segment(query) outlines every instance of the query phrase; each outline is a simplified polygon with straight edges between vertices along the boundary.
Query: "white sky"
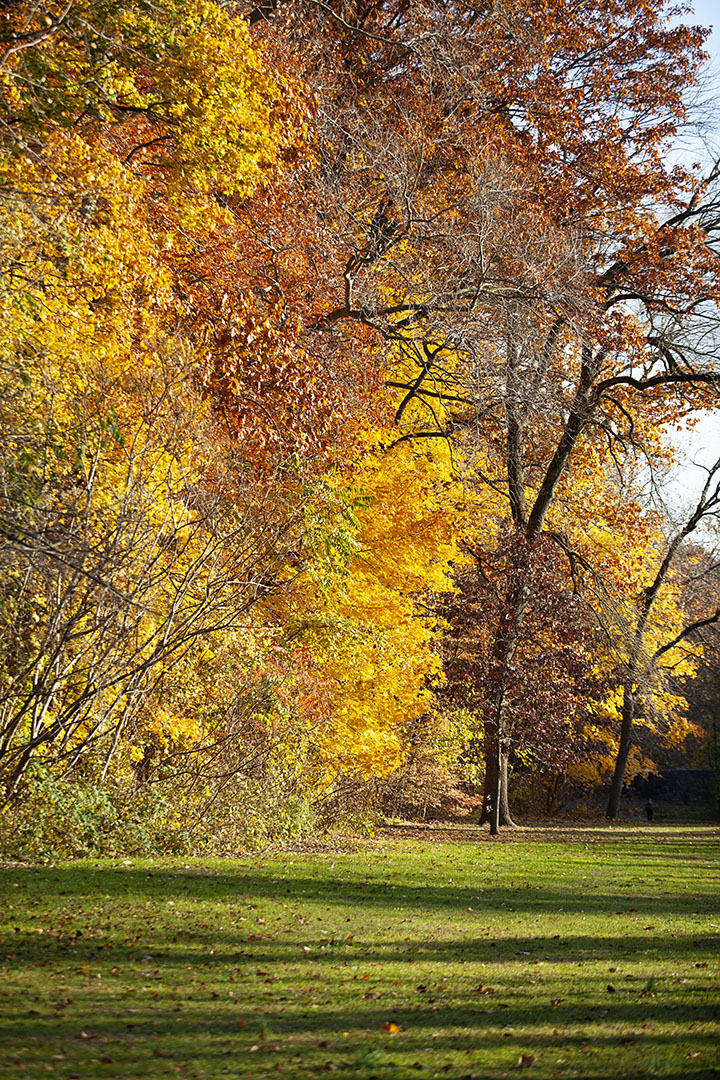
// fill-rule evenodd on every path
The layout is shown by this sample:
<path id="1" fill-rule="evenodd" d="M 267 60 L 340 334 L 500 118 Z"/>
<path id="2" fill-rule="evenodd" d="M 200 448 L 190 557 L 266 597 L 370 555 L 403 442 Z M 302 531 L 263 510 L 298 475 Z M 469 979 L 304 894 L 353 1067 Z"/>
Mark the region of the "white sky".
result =
<path id="1" fill-rule="evenodd" d="M 720 13 L 718 10 L 717 0 L 696 0 L 692 5 L 693 9 L 693 17 L 686 17 L 685 21 L 689 23 L 694 23 L 712 27 L 714 32 L 708 44 L 707 51 L 712 52 L 717 56 L 718 50 L 718 26 L 720 22 Z"/>

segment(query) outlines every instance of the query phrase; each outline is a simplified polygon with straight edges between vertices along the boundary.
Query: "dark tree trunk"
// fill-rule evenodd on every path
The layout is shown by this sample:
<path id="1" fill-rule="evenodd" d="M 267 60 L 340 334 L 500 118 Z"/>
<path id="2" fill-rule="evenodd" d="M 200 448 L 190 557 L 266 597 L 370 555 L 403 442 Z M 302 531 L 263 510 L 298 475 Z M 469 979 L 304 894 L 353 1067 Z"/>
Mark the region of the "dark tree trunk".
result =
<path id="1" fill-rule="evenodd" d="M 521 622 L 528 600 L 526 579 L 528 567 L 528 556 L 523 544 L 516 567 L 515 580 L 507 600 L 506 612 L 498 629 L 494 649 L 493 678 L 494 686 L 485 718 L 485 802 L 488 807 L 491 835 L 496 835 L 501 825 L 514 825 L 509 807 L 508 783 L 510 734 L 508 726 L 507 703 L 507 685 L 511 664 L 519 643 Z"/>
<path id="2" fill-rule="evenodd" d="M 515 826 L 509 807 L 508 758 L 507 753 L 498 753 L 497 744 L 493 747 L 488 749 L 486 756 L 486 770 L 482 809 L 480 819 L 480 824 L 490 823 L 490 829 L 491 835 L 497 835 L 500 826 Z"/>
<path id="3" fill-rule="evenodd" d="M 610 820 L 617 819 L 629 755 L 633 742 L 633 731 L 636 701 L 636 697 L 631 685 L 626 683 L 623 693 L 623 704 L 619 745 L 611 787 L 606 816 Z"/>
<path id="4" fill-rule="evenodd" d="M 485 774 L 484 781 L 483 800 L 480 820 L 480 824 L 486 824 L 491 821 L 493 797 L 493 792 L 497 793 L 497 757 L 489 747 L 485 753 Z"/>

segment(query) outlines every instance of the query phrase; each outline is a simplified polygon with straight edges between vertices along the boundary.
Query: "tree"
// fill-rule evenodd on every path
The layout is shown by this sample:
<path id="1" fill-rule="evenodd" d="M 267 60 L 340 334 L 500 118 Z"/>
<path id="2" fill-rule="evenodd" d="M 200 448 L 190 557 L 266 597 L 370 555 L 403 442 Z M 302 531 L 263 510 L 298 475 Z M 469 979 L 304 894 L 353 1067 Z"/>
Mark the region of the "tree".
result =
<path id="1" fill-rule="evenodd" d="M 492 638 L 494 691 L 485 718 L 488 772 L 497 786 L 491 831 L 498 830 L 508 755 L 508 680 L 530 598 L 528 554 L 549 525 L 563 475 L 577 463 L 583 444 L 606 445 L 621 458 L 633 448 L 657 454 L 661 424 L 716 400 L 717 356 L 708 334 L 700 345 L 694 329 L 711 319 L 718 294 L 717 201 L 690 172 L 665 167 L 663 149 L 687 115 L 684 98 L 701 64 L 703 30 L 668 26 L 658 0 L 632 6 L 588 2 L 573 8 L 553 2 L 535 11 L 513 2 L 501 11 L 448 4 L 439 15 L 423 3 L 356 10 L 334 5 L 280 7 L 265 36 L 294 33 L 306 46 L 317 74 L 306 76 L 318 95 L 319 174 L 299 174 L 294 183 L 312 224 L 306 228 L 303 255 L 319 267 L 315 292 L 321 309 L 307 329 L 312 341 L 352 341 L 357 353 L 369 336 L 388 343 L 387 382 L 401 392 L 396 415 L 399 439 L 440 438 L 481 445 L 489 463 L 485 481 L 504 494 L 515 533 L 515 559 Z"/>
<path id="2" fill-rule="evenodd" d="M 2 15 L 1 263 L 3 452 L 0 514 L 3 570 L 0 769 L 6 794 L 14 793 L 34 758 L 63 775 L 84 771 L 104 779 L 134 740 L 143 759 L 150 745 L 208 738 L 201 716 L 188 718 L 168 690 L 170 668 L 190 676 L 201 655 L 222 670 L 230 655 L 223 650 L 273 591 L 288 589 L 302 559 L 308 497 L 286 459 L 288 444 L 262 462 L 262 483 L 252 445 L 223 427 L 221 390 L 203 377 L 223 353 L 223 330 L 230 341 L 240 320 L 217 309 L 210 341 L 203 307 L 186 291 L 202 257 L 188 256 L 211 247 L 228 216 L 221 201 L 249 198 L 262 180 L 274 181 L 299 151 L 307 105 L 297 81 L 274 72 L 236 15 L 211 2 L 114 5 L 90 0 L 66 6 L 18 4 Z M 283 346 L 265 329 L 262 344 L 268 353 Z M 218 294 L 227 259 L 207 291 Z M 246 312 L 245 345 L 255 324 Z"/>
<path id="3" fill-rule="evenodd" d="M 682 526 L 668 542 L 662 558 L 650 582 L 642 591 L 638 599 L 634 624 L 629 640 L 627 661 L 624 673 L 620 738 L 606 816 L 612 820 L 617 816 L 626 772 L 628 757 L 633 741 L 633 726 L 638 707 L 643 697 L 643 690 L 650 677 L 650 671 L 662 660 L 666 662 L 676 653 L 675 667 L 679 666 L 677 656 L 680 645 L 689 645 L 694 634 L 704 627 L 717 623 L 720 618 L 720 609 L 713 604 L 711 610 L 693 618 L 665 640 L 655 640 L 649 650 L 647 639 L 650 635 L 651 621 L 662 588 L 667 583 L 682 546 L 702 524 L 717 517 L 720 509 L 720 460 L 708 472 L 706 481 L 695 506 Z M 676 674 L 683 675 L 683 670 L 679 669 Z"/>
<path id="4" fill-rule="evenodd" d="M 426 705 L 436 664 L 430 626 L 417 609 L 419 592 L 445 581 L 443 568 L 455 550 L 448 521 L 430 517 L 442 468 L 411 469 L 406 446 L 380 467 L 359 436 L 388 406 L 370 400 L 378 387 L 378 359 L 370 354 L 361 380 L 340 349 L 316 354 L 302 337 L 306 278 L 283 250 L 270 254 L 257 222 L 288 209 L 287 176 L 298 163 L 311 167 L 307 135 L 311 96 L 250 34 L 235 11 L 215 2 L 113 5 L 101 0 L 78 0 L 63 10 L 52 4 L 18 4 L 2 15 L 4 136 L 0 140 L 0 190 L 3 428 L 2 555 L 5 574 L 0 767 L 6 793 L 13 794 L 35 760 L 59 775 L 151 783 L 161 774 L 198 787 L 200 775 L 224 781 L 278 753 L 306 761 L 315 791 L 328 770 L 385 769 L 403 753 L 395 731 L 400 715 Z M 419 535 L 397 530 L 387 478 L 405 481 Z M 351 523 L 351 452 L 373 504 L 373 519 Z M 341 570 L 319 546 L 345 537 L 356 559 Z M 294 312 L 276 282 L 279 264 L 291 275 Z M 345 520 L 322 536 L 328 512 Z M 317 657 L 297 641 L 301 633 L 314 644 Z"/>
<path id="5" fill-rule="evenodd" d="M 349 475 L 340 470 L 325 476 L 331 497 L 325 516 L 313 523 L 318 551 L 303 584 L 296 590 L 287 620 L 289 637 L 304 643 L 333 689 L 329 692 L 331 721 L 315 746 L 315 755 L 324 772 L 322 787 L 330 792 L 339 775 L 384 776 L 401 763 L 405 752 L 405 726 L 434 707 L 434 689 L 443 675 L 436 649 L 439 628 L 428 604 L 430 591 L 439 594 L 452 589 L 452 568 L 464 560 L 457 544 L 459 488 L 446 448 L 434 448 L 421 459 L 407 443 L 388 451 L 381 449 L 385 431 L 368 434 L 366 454 Z"/>
<path id="6" fill-rule="evenodd" d="M 134 424 L 85 408 L 94 384 L 85 378 L 81 392 L 49 400 L 45 410 L 22 415 L 15 400 L 3 432 L 14 450 L 5 447 L 2 478 L 2 662 L 0 666 L 0 775 L 6 794 L 12 794 L 34 757 L 61 773 L 73 773 L 82 758 L 95 758 L 99 775 L 104 777 L 123 739 L 137 732 L 136 718 L 149 708 L 159 717 L 166 670 L 188 664 L 236 630 L 287 576 L 287 550 L 296 550 L 302 532 L 303 504 L 288 507 L 285 493 L 238 481 L 238 460 L 228 447 L 221 458 L 220 447 L 202 428 L 200 401 L 178 376 L 170 383 L 144 381 L 141 415 Z M 53 405 L 77 415 L 72 428 L 56 428 Z"/>
<path id="7" fill-rule="evenodd" d="M 505 690 L 508 702 L 508 761 L 546 777 L 565 772 L 570 764 L 580 758 L 585 748 L 582 731 L 587 699 L 599 699 L 608 688 L 608 676 L 594 660 L 596 645 L 596 619 L 588 600 L 575 590 L 566 570 L 563 552 L 547 537 L 542 537 L 526 560 L 530 598 L 519 633 L 515 657 L 508 669 Z M 482 549 L 473 549 L 477 565 L 458 574 L 456 594 L 448 597 L 441 610 L 450 624 L 443 643 L 448 683 L 440 689 L 441 699 L 476 715 L 475 746 L 484 746 L 486 761 L 497 762 L 497 750 L 489 745 L 484 726 L 496 687 L 492 638 L 502 611 L 507 585 L 517 563 L 517 536 L 502 528 L 494 551 L 487 542 Z M 497 776 L 486 767 L 482 823 L 490 820 L 498 787 Z M 500 808 L 504 818 L 512 821 L 508 802 Z M 500 796 L 506 799 L 507 787 L 504 783 Z"/>
<path id="8" fill-rule="evenodd" d="M 483 611 L 482 726 L 494 833 L 507 806 L 507 766 L 513 743 L 525 753 L 531 710 L 518 705 L 522 669 L 541 707 L 540 662 L 552 663 L 563 692 L 543 702 L 554 714 L 535 742 L 536 757 L 567 750 L 593 608 L 575 584 L 607 570 L 607 544 L 589 527 L 599 484 L 615 462 L 620 477 L 634 453 L 658 456 L 660 425 L 714 398 L 718 372 L 711 334 L 719 285 L 715 203 L 691 171 L 665 167 L 662 148 L 685 115 L 684 96 L 701 60 L 702 31 L 666 26 L 660 0 L 549 3 L 537 11 L 516 0 L 500 9 L 416 0 L 354 6 L 341 1 L 262 5 L 243 20 L 236 6 L 213 2 L 75 0 L 69 5 L 17 3 L 2 13 L 0 177 L 2 352 L 6 625 L 23 647 L 5 660 L 7 774 L 12 787 L 36 751 L 63 769 L 70 760 L 152 776 L 171 759 L 196 788 L 205 764 L 230 777 L 243 732 L 256 725 L 251 743 L 306 760 L 317 790 L 324 770 L 382 769 L 402 755 L 401 720 L 429 706 L 438 668 L 427 589 L 446 590 L 459 532 L 495 590 L 479 599 L 468 584 L 467 609 Z M 262 690 L 263 705 L 235 705 L 230 671 Z M 226 712 L 208 707 L 210 670 L 230 701 Z M 560 636 L 563 617 L 577 627 L 576 654 Z M 552 625 L 537 647 L 543 611 Z"/>

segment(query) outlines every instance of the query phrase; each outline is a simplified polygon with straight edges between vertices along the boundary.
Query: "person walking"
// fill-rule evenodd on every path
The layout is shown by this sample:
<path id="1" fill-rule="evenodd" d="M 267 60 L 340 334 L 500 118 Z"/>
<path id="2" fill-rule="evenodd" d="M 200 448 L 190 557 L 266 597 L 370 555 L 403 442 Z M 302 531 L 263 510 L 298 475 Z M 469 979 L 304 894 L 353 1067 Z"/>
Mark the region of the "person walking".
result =
<path id="1" fill-rule="evenodd" d="M 654 818 L 654 806 L 653 802 L 651 798 L 649 798 L 645 807 L 646 814 L 648 822 L 652 822 Z"/>

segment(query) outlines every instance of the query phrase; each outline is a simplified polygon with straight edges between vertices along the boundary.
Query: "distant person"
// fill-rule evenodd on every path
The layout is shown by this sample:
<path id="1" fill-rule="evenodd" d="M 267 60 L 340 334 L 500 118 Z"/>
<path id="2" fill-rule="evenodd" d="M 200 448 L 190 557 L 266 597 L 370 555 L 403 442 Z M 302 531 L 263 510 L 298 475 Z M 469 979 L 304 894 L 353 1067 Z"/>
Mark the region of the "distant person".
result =
<path id="1" fill-rule="evenodd" d="M 652 822 L 654 818 L 654 805 L 652 799 L 648 799 L 645 809 L 648 822 Z"/>

